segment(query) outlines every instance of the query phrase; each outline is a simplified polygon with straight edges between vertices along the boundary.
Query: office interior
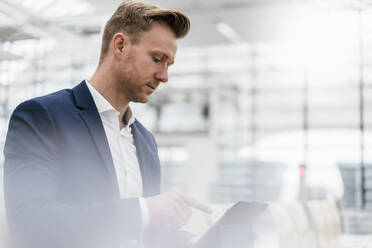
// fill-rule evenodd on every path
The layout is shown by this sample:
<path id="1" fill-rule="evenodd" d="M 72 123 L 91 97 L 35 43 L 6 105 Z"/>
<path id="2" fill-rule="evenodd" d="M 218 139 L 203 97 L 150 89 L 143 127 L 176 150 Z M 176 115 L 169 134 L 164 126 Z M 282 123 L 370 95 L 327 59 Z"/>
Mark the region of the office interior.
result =
<path id="1" fill-rule="evenodd" d="M 226 206 L 237 201 L 256 201 L 269 203 L 270 212 L 276 241 L 270 243 L 270 247 L 372 247 L 372 0 L 187 0 L 150 0 L 154 4 L 183 11 L 191 18 L 191 29 L 189 35 L 180 41 L 175 64 L 169 68 L 169 82 L 160 85 L 147 104 L 131 104 L 135 115 L 155 135 L 162 167 L 162 191 L 181 191 L 205 202 L 219 206 Z M 103 25 L 121 1 L 115 0 L 0 0 L 0 148 L 3 149 L 10 115 L 16 106 L 24 100 L 74 86 L 92 75 L 98 62 Z M 0 153 L 0 192 L 3 196 L 2 169 L 4 156 Z M 195 222 L 189 229 L 202 232 L 205 225 Z M 266 241 L 264 233 L 256 245 Z M 5 209 L 1 195 L 0 208 Z"/>

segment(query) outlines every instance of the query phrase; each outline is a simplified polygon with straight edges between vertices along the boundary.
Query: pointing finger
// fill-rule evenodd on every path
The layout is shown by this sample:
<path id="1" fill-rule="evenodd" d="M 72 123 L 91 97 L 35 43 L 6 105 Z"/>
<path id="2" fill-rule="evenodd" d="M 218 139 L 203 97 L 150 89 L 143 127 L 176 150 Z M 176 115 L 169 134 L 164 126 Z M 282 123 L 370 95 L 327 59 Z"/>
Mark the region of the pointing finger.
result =
<path id="1" fill-rule="evenodd" d="M 188 205 L 192 207 L 200 210 L 206 213 L 212 213 L 212 209 L 210 207 L 203 203 L 190 197 L 186 195 L 182 194 L 182 196 L 184 200 Z"/>

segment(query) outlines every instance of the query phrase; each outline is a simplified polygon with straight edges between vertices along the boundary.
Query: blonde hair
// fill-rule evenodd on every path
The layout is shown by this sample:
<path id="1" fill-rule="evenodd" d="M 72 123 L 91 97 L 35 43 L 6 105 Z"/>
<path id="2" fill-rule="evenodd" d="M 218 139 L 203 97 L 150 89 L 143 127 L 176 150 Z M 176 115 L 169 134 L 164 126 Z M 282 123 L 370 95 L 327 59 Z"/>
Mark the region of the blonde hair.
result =
<path id="1" fill-rule="evenodd" d="M 136 44 L 140 39 L 142 33 L 149 30 L 154 22 L 161 22 L 165 24 L 170 28 L 177 38 L 181 38 L 187 35 L 190 29 L 190 22 L 188 17 L 179 11 L 159 8 L 161 7 L 147 3 L 138 1 L 124 1 L 119 6 L 115 12 L 106 24 L 103 33 L 101 50 L 100 63 L 106 55 L 109 49 L 109 45 L 115 33 L 119 32 L 123 32 L 129 36 L 132 44 Z"/>

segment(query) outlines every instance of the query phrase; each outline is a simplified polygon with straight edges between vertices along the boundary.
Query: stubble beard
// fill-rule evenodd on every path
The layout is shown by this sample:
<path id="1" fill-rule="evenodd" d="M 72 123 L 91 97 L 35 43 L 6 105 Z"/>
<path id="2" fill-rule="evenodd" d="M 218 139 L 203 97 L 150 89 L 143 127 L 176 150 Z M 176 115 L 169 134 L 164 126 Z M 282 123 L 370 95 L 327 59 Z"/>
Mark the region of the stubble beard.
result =
<path id="1" fill-rule="evenodd" d="M 127 67 L 126 65 L 123 69 L 123 70 L 119 76 L 119 83 L 118 87 L 124 94 L 127 99 L 131 102 L 137 102 L 144 103 L 148 101 L 148 96 L 146 97 L 143 96 L 143 87 L 146 85 L 141 85 L 138 81 L 138 76 L 139 74 L 134 66 L 136 61 L 136 56 L 135 51 L 132 50 L 127 56 L 126 61 L 128 61 Z"/>
<path id="2" fill-rule="evenodd" d="M 119 85 L 120 90 L 124 93 L 125 97 L 131 102 L 135 102 L 144 103 L 148 101 L 148 98 L 143 96 L 143 91 L 142 93 L 144 85 L 139 84 L 137 77 L 137 75 L 138 75 L 134 69 L 135 68 L 125 68 L 125 70 L 121 76 L 120 80 Z"/>

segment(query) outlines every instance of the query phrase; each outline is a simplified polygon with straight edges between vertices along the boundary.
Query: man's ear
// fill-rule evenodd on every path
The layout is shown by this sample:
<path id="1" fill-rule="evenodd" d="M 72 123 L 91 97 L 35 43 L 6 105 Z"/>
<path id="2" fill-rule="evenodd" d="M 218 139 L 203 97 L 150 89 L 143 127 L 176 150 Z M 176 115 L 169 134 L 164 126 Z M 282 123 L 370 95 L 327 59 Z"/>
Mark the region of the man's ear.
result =
<path id="1" fill-rule="evenodd" d="M 123 33 L 115 33 L 112 39 L 112 47 L 113 53 L 115 56 L 119 56 L 124 54 L 126 50 L 125 48 L 129 45 L 130 41 L 129 42 L 129 37 Z"/>

